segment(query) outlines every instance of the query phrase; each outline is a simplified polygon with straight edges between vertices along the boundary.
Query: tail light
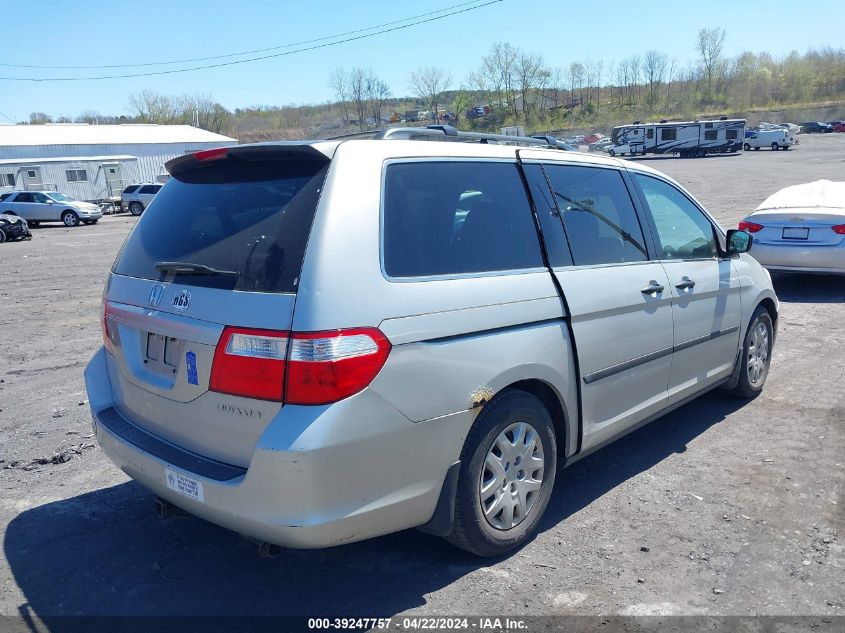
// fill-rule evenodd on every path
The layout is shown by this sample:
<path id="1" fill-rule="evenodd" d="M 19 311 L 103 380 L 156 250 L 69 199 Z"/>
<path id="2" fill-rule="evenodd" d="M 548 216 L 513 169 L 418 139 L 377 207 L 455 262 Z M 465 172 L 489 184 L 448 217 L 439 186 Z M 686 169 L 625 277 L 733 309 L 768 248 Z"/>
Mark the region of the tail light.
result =
<path id="1" fill-rule="evenodd" d="M 223 332 L 216 348 L 210 378 L 209 389 L 216 392 L 267 400 L 282 401 L 284 393 L 285 358 L 288 344 L 288 332 L 230 327 L 226 327 Z"/>
<path id="2" fill-rule="evenodd" d="M 836 234 L 845 235 L 845 224 L 841 224 L 839 225 L 835 225 L 831 227 L 832 229 Z"/>
<path id="3" fill-rule="evenodd" d="M 324 332 L 293 333 L 232 327 L 226 327 L 216 348 L 209 387 L 213 391 L 254 398 L 304 405 L 328 404 L 353 395 L 368 386 L 384 365 L 391 347 L 385 336 L 376 328 L 361 328 Z"/>
<path id="4" fill-rule="evenodd" d="M 104 346 L 109 352 L 114 353 L 114 342 L 116 335 L 116 325 L 109 315 L 109 305 L 108 301 L 104 299 L 101 305 L 101 311 L 100 320 Z"/>
<path id="5" fill-rule="evenodd" d="M 313 405 L 335 402 L 359 392 L 371 383 L 384 364 L 391 349 L 390 343 L 380 331 L 374 328 L 361 328 L 327 332 L 293 333 L 288 360 L 285 401 L 292 404 Z"/>
<path id="6" fill-rule="evenodd" d="M 753 222 L 745 221 L 741 221 L 738 226 L 738 229 L 741 230 L 746 231 L 750 233 L 754 233 L 758 232 L 764 228 L 764 226 Z"/>

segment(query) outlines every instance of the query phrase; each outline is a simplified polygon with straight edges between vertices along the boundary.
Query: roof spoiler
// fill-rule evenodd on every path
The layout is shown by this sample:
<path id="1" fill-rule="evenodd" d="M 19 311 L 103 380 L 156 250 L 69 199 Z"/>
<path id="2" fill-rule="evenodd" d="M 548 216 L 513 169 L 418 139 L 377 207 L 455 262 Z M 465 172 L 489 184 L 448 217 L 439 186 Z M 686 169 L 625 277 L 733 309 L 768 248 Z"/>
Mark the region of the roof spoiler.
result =
<path id="1" fill-rule="evenodd" d="M 226 160 L 244 162 L 283 160 L 291 160 L 329 162 L 338 143 L 319 143 L 313 144 L 297 142 L 276 142 L 224 147 L 202 150 L 174 158 L 165 163 L 165 167 L 170 175 L 177 176 L 182 173 L 204 168 L 214 164 L 217 160 Z"/>

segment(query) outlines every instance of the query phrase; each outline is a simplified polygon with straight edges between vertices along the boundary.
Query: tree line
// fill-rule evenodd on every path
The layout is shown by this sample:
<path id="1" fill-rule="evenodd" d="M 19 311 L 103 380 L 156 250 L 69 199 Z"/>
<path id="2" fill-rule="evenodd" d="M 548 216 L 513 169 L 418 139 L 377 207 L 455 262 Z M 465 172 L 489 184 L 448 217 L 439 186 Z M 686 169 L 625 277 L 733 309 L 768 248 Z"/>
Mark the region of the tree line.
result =
<path id="1" fill-rule="evenodd" d="M 549 65 L 540 53 L 522 49 L 505 42 L 495 43 L 463 80 L 455 81 L 449 68 L 428 64 L 409 71 L 404 85 L 392 88 L 369 67 L 337 68 L 327 81 L 335 101 L 303 106 L 256 106 L 229 111 L 206 94 L 166 96 L 148 90 L 129 96 L 129 116 L 105 116 L 89 111 L 81 114 L 76 121 L 108 123 L 117 122 L 187 123 L 244 140 L 321 136 L 368 129 L 396 121 L 407 108 L 426 108 L 437 121 L 444 112 L 449 123 L 479 129 L 495 129 L 504 125 L 524 125 L 534 130 L 611 125 L 636 118 L 688 117 L 700 112 L 735 111 L 842 100 L 845 96 L 845 49 L 826 47 L 801 54 L 794 51 L 778 59 L 767 53 L 744 52 L 734 56 L 724 55 L 725 29 L 701 28 L 695 40 L 693 61 L 682 62 L 656 49 L 609 61 L 588 55 L 563 66 Z M 468 108 L 489 105 L 490 115 L 466 119 Z M 52 120 L 45 113 L 31 113 L 31 124 Z"/>

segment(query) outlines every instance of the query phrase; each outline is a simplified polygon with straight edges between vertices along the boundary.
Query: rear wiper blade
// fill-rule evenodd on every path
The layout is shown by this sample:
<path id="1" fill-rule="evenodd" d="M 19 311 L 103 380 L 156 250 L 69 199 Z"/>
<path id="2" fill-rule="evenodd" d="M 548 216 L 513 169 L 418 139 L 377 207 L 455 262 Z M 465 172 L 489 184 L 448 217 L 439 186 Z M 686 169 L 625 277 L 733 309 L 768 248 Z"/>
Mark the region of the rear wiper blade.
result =
<path id="1" fill-rule="evenodd" d="M 155 263 L 155 268 L 161 272 L 176 275 L 198 275 L 213 276 L 217 275 L 226 276 L 238 276 L 241 274 L 237 271 L 233 271 L 217 269 L 210 266 L 187 262 L 161 261 Z"/>

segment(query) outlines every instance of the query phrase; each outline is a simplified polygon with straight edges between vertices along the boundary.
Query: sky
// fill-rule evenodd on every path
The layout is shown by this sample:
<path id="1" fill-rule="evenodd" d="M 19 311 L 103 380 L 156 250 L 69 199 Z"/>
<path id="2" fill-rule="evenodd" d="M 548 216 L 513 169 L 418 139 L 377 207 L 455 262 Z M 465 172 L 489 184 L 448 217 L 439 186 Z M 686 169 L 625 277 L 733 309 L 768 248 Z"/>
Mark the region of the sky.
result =
<path id="1" fill-rule="evenodd" d="M 708 0 L 706 11 L 695 11 L 689 3 L 655 0 L 586 0 L 427 0 L 418 3 L 389 1 L 287 0 L 43 0 L 36 2 L 4 2 L 0 51 L 0 123 L 27 120 L 33 110 L 71 118 L 88 109 L 105 114 L 131 114 L 129 95 L 147 89 L 166 94 L 207 93 L 228 108 L 314 103 L 334 100 L 328 79 L 336 67 L 369 67 L 390 86 L 394 97 L 413 94 L 407 77 L 412 70 L 429 64 L 447 68 L 453 77 L 452 89 L 460 86 L 495 42 L 505 42 L 543 56 L 547 65 L 565 67 L 588 56 L 608 62 L 655 48 L 684 66 L 696 59 L 695 42 L 699 27 L 723 27 L 726 31 L 724 54 L 730 56 L 748 50 L 782 56 L 790 51 L 844 45 L 845 4 L 840 0 L 813 0 L 810 13 L 820 19 L 807 19 L 810 6 L 791 0 Z M 23 68 L 14 65 L 49 66 L 125 65 L 199 58 L 292 44 L 364 29 L 425 14 L 420 20 L 474 6 L 479 8 L 402 29 L 344 43 L 248 63 L 182 73 L 121 79 L 40 82 L 10 81 L 9 77 L 79 77 L 159 71 L 235 60 L 293 50 L 302 46 L 201 62 L 97 69 L 63 69 Z"/>

